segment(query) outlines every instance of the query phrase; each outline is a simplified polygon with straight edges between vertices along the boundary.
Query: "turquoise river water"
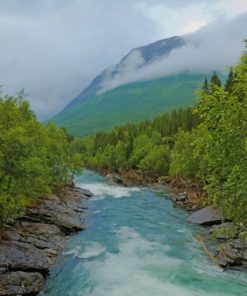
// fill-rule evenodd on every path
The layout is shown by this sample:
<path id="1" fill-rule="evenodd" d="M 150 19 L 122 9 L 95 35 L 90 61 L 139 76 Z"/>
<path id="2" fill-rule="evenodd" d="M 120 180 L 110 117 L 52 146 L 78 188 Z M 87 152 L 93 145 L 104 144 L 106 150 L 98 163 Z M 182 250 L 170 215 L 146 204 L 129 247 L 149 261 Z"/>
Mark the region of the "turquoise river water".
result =
<path id="1" fill-rule="evenodd" d="M 48 279 L 44 291 L 39 295 L 46 296 L 195 296 L 210 296 L 247 295 L 247 274 L 236 271 L 221 272 L 217 267 L 213 265 L 203 253 L 201 248 L 193 238 L 193 234 L 197 232 L 205 232 L 202 228 L 194 226 L 186 222 L 187 212 L 173 208 L 168 196 L 169 192 L 163 193 L 151 189 L 134 187 L 129 188 L 109 185 L 104 178 L 90 171 L 85 171 L 83 175 L 77 179 L 77 185 L 94 193 L 94 197 L 89 202 L 89 207 L 86 220 L 86 230 L 68 239 L 65 250 L 59 258 Z"/>

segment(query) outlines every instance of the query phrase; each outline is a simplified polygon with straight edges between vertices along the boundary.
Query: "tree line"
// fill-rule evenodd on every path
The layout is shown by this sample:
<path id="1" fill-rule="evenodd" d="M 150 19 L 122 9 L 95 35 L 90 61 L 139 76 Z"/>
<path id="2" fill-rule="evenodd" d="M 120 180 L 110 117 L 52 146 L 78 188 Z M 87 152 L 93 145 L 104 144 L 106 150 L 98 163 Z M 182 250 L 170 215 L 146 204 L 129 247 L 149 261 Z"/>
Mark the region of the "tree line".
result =
<path id="1" fill-rule="evenodd" d="M 179 176 L 202 184 L 209 202 L 219 207 L 226 216 L 236 221 L 246 222 L 247 216 L 247 53 L 245 52 L 236 66 L 231 68 L 224 84 L 215 72 L 209 80 L 205 79 L 202 89 L 197 91 L 197 103 L 195 107 L 176 110 L 156 118 L 152 121 L 147 121 L 137 124 L 131 124 L 121 127 L 114 128 L 111 132 L 100 132 L 83 140 L 83 149 L 86 165 L 92 168 L 101 169 L 108 169 L 114 171 L 140 170 L 154 176 L 169 176 L 174 177 Z"/>
<path id="2" fill-rule="evenodd" d="M 83 140 L 85 160 L 87 166 L 98 169 L 109 169 L 115 171 L 119 171 L 135 169 L 139 169 L 147 172 L 153 175 L 168 174 L 168 167 L 171 147 L 174 145 L 173 135 L 178 132 L 179 128 L 186 130 L 190 130 L 198 124 L 198 120 L 197 116 L 193 114 L 191 108 L 187 108 L 173 111 L 158 117 L 151 121 L 145 121 L 138 124 L 129 124 L 125 126 L 115 128 L 110 132 L 100 132 Z"/>
<path id="3" fill-rule="evenodd" d="M 57 191 L 67 184 L 72 180 L 74 174 L 80 173 L 82 168 L 82 155 L 79 150 L 77 141 L 67 134 L 65 130 L 58 128 L 52 123 L 45 126 L 40 123 L 36 118 L 35 114 L 31 110 L 28 102 L 20 96 L 14 97 L 6 96 L 0 98 L 0 224 L 4 223 L 20 216 L 24 213 L 25 207 L 33 202 L 38 198 L 44 197 L 48 193 Z"/>

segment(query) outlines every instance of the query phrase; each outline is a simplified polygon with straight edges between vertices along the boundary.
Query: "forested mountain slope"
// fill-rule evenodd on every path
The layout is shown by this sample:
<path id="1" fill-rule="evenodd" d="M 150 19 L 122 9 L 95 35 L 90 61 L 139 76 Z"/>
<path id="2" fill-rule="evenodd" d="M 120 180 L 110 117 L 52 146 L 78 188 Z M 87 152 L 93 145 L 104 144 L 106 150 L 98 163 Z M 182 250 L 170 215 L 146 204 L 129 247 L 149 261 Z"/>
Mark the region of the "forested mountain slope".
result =
<path id="1" fill-rule="evenodd" d="M 130 122 L 135 123 L 147 119 L 151 119 L 158 115 L 175 108 L 194 105 L 195 101 L 195 89 L 201 86 L 204 76 L 202 75 L 194 75 L 185 74 L 177 76 L 164 78 L 152 81 L 144 82 L 140 82 L 124 85 L 100 95 L 94 97 L 85 101 L 81 101 L 72 106 L 52 119 L 57 125 L 65 127 L 71 133 L 78 136 L 90 134 L 99 131 L 109 130 L 115 126 L 125 124 Z"/>

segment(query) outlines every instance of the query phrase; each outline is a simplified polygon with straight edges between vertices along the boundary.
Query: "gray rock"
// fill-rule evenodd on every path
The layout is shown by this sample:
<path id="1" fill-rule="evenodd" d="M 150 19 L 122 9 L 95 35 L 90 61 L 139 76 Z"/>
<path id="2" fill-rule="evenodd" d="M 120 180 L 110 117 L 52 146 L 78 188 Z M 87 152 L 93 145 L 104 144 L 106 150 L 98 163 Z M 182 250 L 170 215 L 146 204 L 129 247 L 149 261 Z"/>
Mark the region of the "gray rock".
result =
<path id="1" fill-rule="evenodd" d="M 30 244 L 43 251 L 49 262 L 49 264 L 51 267 L 54 261 L 57 255 L 62 249 L 65 238 L 64 235 L 57 226 L 49 224 L 41 223 L 37 223 L 28 221 L 24 221 L 20 220 L 20 221 L 16 223 L 15 227 L 8 227 L 7 231 L 1 230 L 1 238 L 7 241 L 17 241 Z"/>
<path id="2" fill-rule="evenodd" d="M 66 203 L 56 199 L 53 197 L 48 199 L 44 200 L 43 199 L 40 205 L 36 208 L 31 208 L 27 209 L 27 215 L 26 217 L 29 221 L 30 219 L 37 222 L 44 222 L 58 226 L 65 234 L 78 231 L 85 229 L 84 228 L 81 221 L 79 216 L 75 215 L 75 211 L 66 205 Z"/>
<path id="3" fill-rule="evenodd" d="M 36 272 L 24 272 L 18 271 L 16 272 L 9 272 L 4 274 L 0 274 L 0 296 L 29 295 L 33 295 L 39 292 L 42 288 L 44 284 L 44 279 L 42 275 L 40 273 Z"/>
<path id="4" fill-rule="evenodd" d="M 88 196 L 85 197 L 85 199 L 82 199 L 80 194 L 76 192 L 75 192 L 70 198 L 65 201 L 66 205 L 71 209 L 74 211 L 81 213 L 86 212 L 84 211 L 88 208 L 87 203 Z M 85 196 L 84 193 L 83 196 Z"/>
<path id="5" fill-rule="evenodd" d="M 40 250 L 33 246 L 29 244 L 20 242 L 12 241 L 3 241 L 0 245 L 0 267 L 4 267 L 13 270 L 30 270 L 34 271 L 35 270 L 45 272 L 49 271 L 49 265 L 47 257 Z"/>
<path id="6" fill-rule="evenodd" d="M 172 202 L 176 203 L 177 201 L 177 196 L 172 196 L 171 198 Z"/>
<path id="7" fill-rule="evenodd" d="M 185 202 L 186 198 L 186 195 L 181 193 L 182 194 L 180 194 L 173 196 L 172 197 L 172 201 L 175 203 L 181 203 Z"/>
<path id="8" fill-rule="evenodd" d="M 180 193 L 177 197 L 177 201 L 184 202 L 186 199 L 186 194 L 184 193 Z"/>
<path id="9" fill-rule="evenodd" d="M 216 259 L 222 267 L 235 266 L 247 266 L 247 242 L 240 239 L 235 239 L 226 242 L 219 245 L 217 249 L 217 253 L 215 257 Z"/>
<path id="10" fill-rule="evenodd" d="M 87 197 L 91 197 L 94 195 L 88 190 L 80 188 L 76 188 L 75 191 L 79 193 L 81 196 L 81 194 Z"/>
<path id="11" fill-rule="evenodd" d="M 20 235 L 16 229 L 12 227 L 8 227 L 4 230 L 1 230 L 0 235 L 0 239 L 3 240 L 7 240 L 18 241 L 20 239 Z"/>
<path id="12" fill-rule="evenodd" d="M 118 174 L 114 173 L 110 173 L 112 174 L 107 174 L 106 177 L 111 183 L 116 184 L 123 184 L 124 182 L 123 178 Z"/>
<path id="13" fill-rule="evenodd" d="M 44 282 L 44 277 L 49 271 L 63 247 L 65 236 L 77 231 L 84 229 L 83 222 L 83 214 L 87 206 L 86 202 L 89 197 L 89 192 L 82 193 L 79 188 L 71 188 L 63 198 L 53 195 L 41 200 L 34 206 L 28 208 L 25 216 L 16 221 L 14 225 L 8 225 L 1 229 L 0 234 L 0 295 L 11 295 L 15 296 L 20 295 L 35 295 L 42 289 Z"/>
<path id="14" fill-rule="evenodd" d="M 236 239 L 234 240 L 229 243 L 232 247 L 233 248 L 238 250 L 242 252 L 245 251 L 247 251 L 247 242 L 241 239 Z"/>
<path id="15" fill-rule="evenodd" d="M 0 274 L 2 274 L 8 272 L 8 268 L 0 267 Z"/>
<path id="16" fill-rule="evenodd" d="M 232 238 L 236 238 L 237 234 L 237 232 L 234 232 L 233 227 L 233 223 L 231 222 L 225 222 L 219 225 L 216 225 L 213 227 L 212 232 L 217 239 L 223 240 L 227 240 Z"/>
<path id="17" fill-rule="evenodd" d="M 218 210 L 212 206 L 208 206 L 195 212 L 189 216 L 188 221 L 192 223 L 198 224 L 200 225 L 209 226 L 221 223 L 223 219 L 222 216 Z"/>

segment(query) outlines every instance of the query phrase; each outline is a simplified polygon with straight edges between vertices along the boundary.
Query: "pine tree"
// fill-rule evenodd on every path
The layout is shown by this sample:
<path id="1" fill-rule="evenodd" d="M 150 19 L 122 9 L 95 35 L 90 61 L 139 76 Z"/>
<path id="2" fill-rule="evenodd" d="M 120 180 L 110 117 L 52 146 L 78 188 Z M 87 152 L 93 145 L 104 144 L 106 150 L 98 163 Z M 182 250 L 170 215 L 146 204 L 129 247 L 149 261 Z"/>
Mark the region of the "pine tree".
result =
<path id="1" fill-rule="evenodd" d="M 204 83 L 202 89 L 205 93 L 209 93 L 209 89 L 208 82 L 207 78 L 205 78 Z"/>
<path id="2" fill-rule="evenodd" d="M 222 85 L 221 81 L 216 72 L 215 70 L 211 78 L 210 83 L 211 88 L 214 88 L 215 86 L 219 87 L 223 86 Z"/>
<path id="3" fill-rule="evenodd" d="M 232 92 L 233 88 L 233 86 L 235 75 L 233 68 L 231 67 L 229 72 L 228 77 L 225 84 L 225 91 L 229 92 L 230 93 Z"/>

